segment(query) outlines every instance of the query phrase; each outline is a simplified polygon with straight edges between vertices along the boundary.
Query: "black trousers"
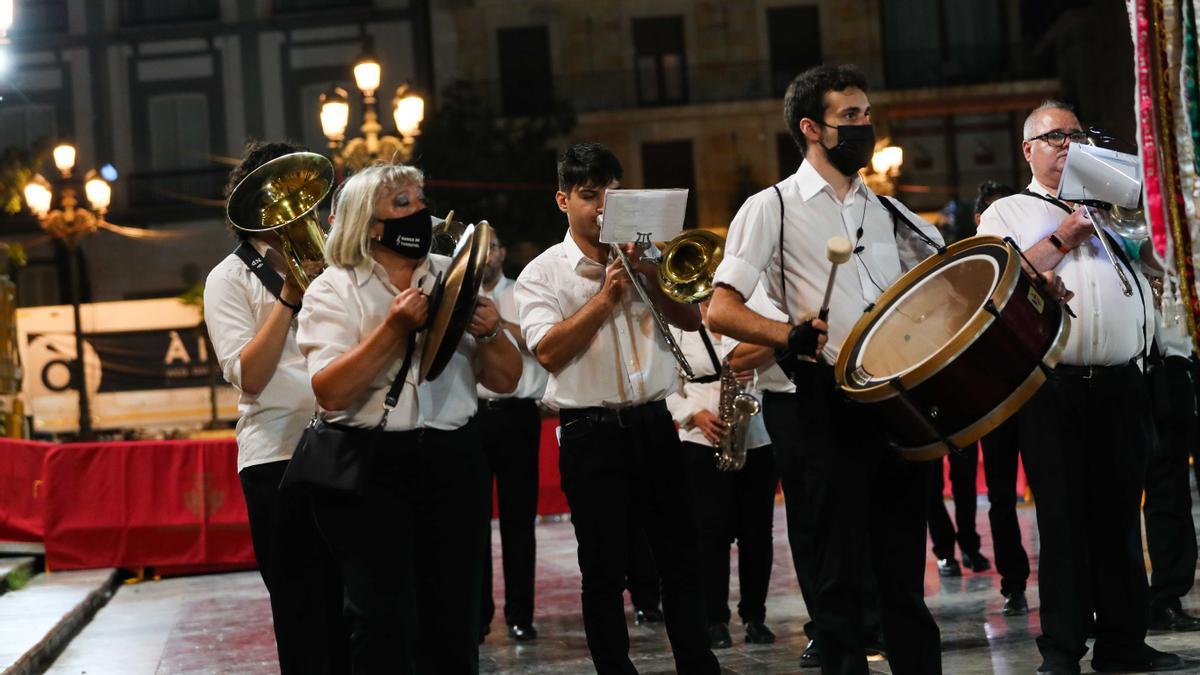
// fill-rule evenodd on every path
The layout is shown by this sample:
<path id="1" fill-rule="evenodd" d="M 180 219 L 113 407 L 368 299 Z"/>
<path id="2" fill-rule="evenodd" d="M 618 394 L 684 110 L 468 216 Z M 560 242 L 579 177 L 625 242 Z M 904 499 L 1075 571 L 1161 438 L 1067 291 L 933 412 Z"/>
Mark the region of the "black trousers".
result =
<path id="1" fill-rule="evenodd" d="M 482 561 L 478 532 L 486 470 L 476 424 L 470 422 L 455 431 L 424 430 L 385 433 L 374 455 L 364 494 L 358 498 L 321 497 L 315 501 L 318 524 L 340 566 L 346 589 L 347 611 L 355 673 L 478 673 L 480 583 Z"/>
<path id="2" fill-rule="evenodd" d="M 785 499 L 786 523 L 789 547 L 801 594 L 810 617 L 803 630 L 810 639 L 815 639 L 817 635 L 814 613 L 815 592 L 812 567 L 814 545 L 813 538 L 813 525 L 810 515 L 809 492 L 806 488 L 806 475 L 807 466 L 804 443 L 801 434 L 796 395 L 791 393 L 764 392 L 762 413 L 770 437 Z M 882 629 L 878 597 L 878 586 L 870 564 L 866 562 L 860 566 L 863 573 L 862 585 L 866 601 L 863 621 L 866 642 L 871 643 L 879 641 Z"/>
<path id="3" fill-rule="evenodd" d="M 650 543 L 645 527 L 638 523 L 632 523 L 629 533 L 630 538 L 628 556 L 626 584 L 634 608 L 638 610 L 659 610 L 661 603 L 661 589 L 660 576 L 652 554 Z"/>
<path id="4" fill-rule="evenodd" d="M 1061 365 L 1019 414 L 1022 453 L 1035 499 L 1040 538 L 1039 583 L 1042 635 L 1036 640 L 1046 664 L 1076 673 L 1095 612 L 1095 657 L 1128 654 L 1143 644 L 1148 622 L 1148 595 L 1140 532 L 1140 505 L 1147 458 L 1153 439 L 1148 396 L 1140 369 L 1133 364 L 1087 370 Z"/>
<path id="5" fill-rule="evenodd" d="M 1180 600 L 1193 586 L 1197 560 L 1196 533 L 1192 516 L 1188 462 L 1190 453 L 1200 442 L 1196 395 L 1189 360 L 1175 355 L 1153 365 L 1148 372 L 1158 442 L 1151 451 L 1146 474 L 1144 512 L 1147 544 L 1152 570 L 1149 594 L 1152 609 L 1180 607 Z"/>
<path id="6" fill-rule="evenodd" d="M 977 448 L 973 445 L 961 452 L 951 454 L 944 460 L 949 462 L 951 487 L 955 508 L 955 517 L 952 523 L 946 508 L 943 496 L 944 487 L 943 460 L 938 460 L 930 463 L 930 481 L 928 515 L 929 533 L 932 543 L 932 551 L 938 559 L 953 558 L 956 541 L 961 551 L 974 555 L 980 552 L 980 538 L 975 527 L 976 505 L 976 487 L 978 456 Z"/>
<path id="7" fill-rule="evenodd" d="M 695 501 L 704 597 L 709 622 L 729 623 L 731 615 L 728 604 L 730 587 L 730 545 L 737 542 L 740 597 L 737 613 L 744 623 L 765 621 L 765 605 L 773 561 L 773 533 L 774 497 L 779 478 L 771 445 L 748 449 L 746 464 L 739 471 L 725 472 L 716 469 L 713 446 L 684 442 L 685 473 Z"/>
<path id="8" fill-rule="evenodd" d="M 481 400 L 476 420 L 480 431 L 489 474 L 484 499 L 484 556 L 481 624 L 485 626 L 490 624 L 494 611 L 492 576 L 491 510 L 493 477 L 497 493 L 505 595 L 504 612 L 506 625 L 529 626 L 533 619 L 536 546 L 535 527 L 539 489 L 538 454 L 541 430 L 541 418 L 535 400 L 508 398 L 489 402 Z"/>
<path id="9" fill-rule="evenodd" d="M 1016 512 L 1017 497 L 1016 492 L 1019 450 L 1018 419 L 1013 416 L 980 440 L 983 455 L 985 479 L 987 484 L 989 505 L 988 517 L 992 534 L 996 570 L 1001 577 L 1001 592 L 1005 597 L 1025 592 L 1030 571 L 1029 558 L 1022 544 L 1020 528 Z"/>
<path id="10" fill-rule="evenodd" d="M 866 675 L 864 615 L 872 597 L 863 580 L 868 563 L 875 575 L 890 668 L 898 675 L 941 675 L 940 633 L 923 599 L 929 463 L 904 461 L 887 444 L 868 410 L 846 398 L 836 387 L 831 366 L 807 363 L 796 375 L 795 407 L 806 458 L 805 486 L 808 492 L 814 544 L 812 565 L 815 596 L 813 605 L 823 673 Z"/>
<path id="11" fill-rule="evenodd" d="M 636 522 L 644 528 L 661 577 L 663 611 L 678 673 L 719 673 L 718 663 L 709 648 L 700 580 L 694 506 L 682 474 L 682 448 L 665 403 L 658 401 L 622 410 L 618 420 L 612 413 L 602 415 L 594 409 L 561 411 L 560 472 L 578 544 L 578 556 L 582 579 L 582 609 L 588 646 L 598 673 L 636 673 L 628 656 L 629 644 L 623 601 L 631 529 Z"/>
<path id="12" fill-rule="evenodd" d="M 343 588 L 336 564 L 318 533 L 310 499 L 297 491 L 279 491 L 279 483 L 289 461 L 284 460 L 244 468 L 239 475 L 247 507 L 253 547 L 260 572 L 269 593 L 281 673 L 348 673 L 350 669 L 348 636 L 343 619 Z"/>

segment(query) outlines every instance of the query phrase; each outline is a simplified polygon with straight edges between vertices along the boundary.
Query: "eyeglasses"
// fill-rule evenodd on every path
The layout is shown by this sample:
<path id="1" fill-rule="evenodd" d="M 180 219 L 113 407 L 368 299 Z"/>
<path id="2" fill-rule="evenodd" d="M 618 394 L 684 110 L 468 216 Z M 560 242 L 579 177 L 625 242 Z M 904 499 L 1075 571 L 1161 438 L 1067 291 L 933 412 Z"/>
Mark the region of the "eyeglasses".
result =
<path id="1" fill-rule="evenodd" d="M 1071 131 L 1066 131 L 1059 129 L 1055 129 L 1027 139 L 1026 140 L 1030 142 L 1040 140 L 1053 147 L 1063 147 L 1067 142 L 1080 143 L 1085 143 L 1089 141 L 1090 136 L 1087 132 L 1079 130 Z"/>

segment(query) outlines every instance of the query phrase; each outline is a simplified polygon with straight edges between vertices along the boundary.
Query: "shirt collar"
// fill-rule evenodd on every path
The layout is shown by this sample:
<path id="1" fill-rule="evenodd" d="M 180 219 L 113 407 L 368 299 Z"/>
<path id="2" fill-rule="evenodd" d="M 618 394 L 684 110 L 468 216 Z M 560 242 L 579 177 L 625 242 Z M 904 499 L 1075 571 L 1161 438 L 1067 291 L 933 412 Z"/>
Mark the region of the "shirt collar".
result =
<path id="1" fill-rule="evenodd" d="M 806 202 L 822 191 L 827 191 L 830 196 L 836 198 L 834 189 L 829 184 L 808 161 L 803 161 L 793 176 L 800 193 L 802 200 Z M 861 194 L 869 201 L 873 198 L 872 192 L 867 188 L 860 175 L 856 175 L 851 187 L 853 192 Z"/>
<path id="2" fill-rule="evenodd" d="M 1028 189 L 1032 192 L 1057 199 L 1057 190 L 1052 191 L 1045 187 L 1035 178 L 1029 183 Z"/>
<path id="3" fill-rule="evenodd" d="M 563 241 L 563 248 L 564 256 L 573 270 L 577 270 L 582 263 L 599 264 L 587 257 L 574 240 L 568 226 L 566 234 Z"/>
<path id="4" fill-rule="evenodd" d="M 368 254 L 360 264 L 353 269 L 353 275 L 357 286 L 361 287 L 367 284 L 377 273 L 380 279 L 386 281 L 388 278 L 386 270 Z M 420 282 L 430 267 L 430 258 L 428 254 L 414 269 L 412 275 L 412 286 L 420 288 Z"/>

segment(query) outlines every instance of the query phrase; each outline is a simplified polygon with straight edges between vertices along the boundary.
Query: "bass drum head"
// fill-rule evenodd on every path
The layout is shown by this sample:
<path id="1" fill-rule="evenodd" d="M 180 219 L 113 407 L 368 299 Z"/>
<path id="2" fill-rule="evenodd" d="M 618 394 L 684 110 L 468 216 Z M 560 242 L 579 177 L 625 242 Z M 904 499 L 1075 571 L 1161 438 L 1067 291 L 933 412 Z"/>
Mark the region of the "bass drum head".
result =
<path id="1" fill-rule="evenodd" d="M 871 386 L 907 374 L 925 364 L 964 331 L 990 298 L 999 284 L 1002 263 L 991 249 L 982 250 L 954 260 L 945 266 L 931 271 L 903 290 L 881 313 L 864 337 L 853 361 L 850 383 L 854 387 Z"/>

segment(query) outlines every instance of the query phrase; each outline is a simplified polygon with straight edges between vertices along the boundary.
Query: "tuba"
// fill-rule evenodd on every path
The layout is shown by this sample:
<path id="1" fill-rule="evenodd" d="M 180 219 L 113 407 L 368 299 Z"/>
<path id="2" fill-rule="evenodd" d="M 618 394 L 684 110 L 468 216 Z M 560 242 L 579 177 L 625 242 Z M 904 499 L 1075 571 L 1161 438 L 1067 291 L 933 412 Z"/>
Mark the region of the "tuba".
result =
<path id="1" fill-rule="evenodd" d="M 726 357 L 721 364 L 720 379 L 720 393 L 718 405 L 719 417 L 726 427 L 714 456 L 719 471 L 736 471 L 742 469 L 747 459 L 746 439 L 750 418 L 760 412 L 761 404 L 757 398 L 743 390 Z"/>
<path id="2" fill-rule="evenodd" d="M 713 279 L 723 256 L 724 238 L 707 230 L 689 230 L 680 234 L 665 245 L 657 262 L 659 284 L 664 294 L 676 302 L 687 303 L 697 303 L 706 299 L 714 292 Z M 653 304 L 640 276 L 636 274 L 628 257 L 620 247 L 613 243 L 612 248 L 621 261 L 636 291 L 649 308 L 659 332 L 688 380 L 693 382 L 696 378 L 692 368 L 672 335 L 667 321 Z M 653 245 L 647 241 L 638 241 L 645 260 L 654 260 L 645 253 L 653 250 Z"/>
<path id="3" fill-rule="evenodd" d="M 313 281 L 302 267 L 305 262 L 324 262 L 326 233 L 317 212 L 317 207 L 330 191 L 334 182 L 333 164 L 322 155 L 309 152 L 296 152 L 279 157 L 262 165 L 244 178 L 235 188 L 226 204 L 227 219 L 238 229 L 257 235 L 273 231 L 279 235 L 288 269 L 303 289 Z"/>

